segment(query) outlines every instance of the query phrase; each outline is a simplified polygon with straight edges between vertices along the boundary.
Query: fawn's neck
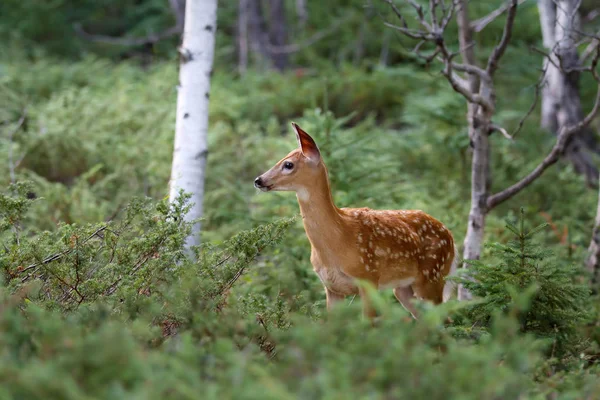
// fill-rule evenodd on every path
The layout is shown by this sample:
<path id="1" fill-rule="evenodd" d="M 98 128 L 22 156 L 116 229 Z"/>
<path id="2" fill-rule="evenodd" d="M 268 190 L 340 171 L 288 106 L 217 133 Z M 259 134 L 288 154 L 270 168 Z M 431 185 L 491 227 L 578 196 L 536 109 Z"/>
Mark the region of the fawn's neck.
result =
<path id="1" fill-rule="evenodd" d="M 310 187 L 302 188 L 297 191 L 297 196 L 301 212 L 306 233 L 313 247 L 319 251 L 323 251 L 336 247 L 338 241 L 342 241 L 343 231 L 343 222 L 339 210 L 334 204 L 329 183 L 327 171 L 323 164 L 319 178 Z"/>

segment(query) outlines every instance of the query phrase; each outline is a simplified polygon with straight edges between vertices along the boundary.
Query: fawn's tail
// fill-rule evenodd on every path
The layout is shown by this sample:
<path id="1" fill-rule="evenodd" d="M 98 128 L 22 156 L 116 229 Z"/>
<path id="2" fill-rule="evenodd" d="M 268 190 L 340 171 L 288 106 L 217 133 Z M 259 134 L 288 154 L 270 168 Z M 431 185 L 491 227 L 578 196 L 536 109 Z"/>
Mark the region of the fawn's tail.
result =
<path id="1" fill-rule="evenodd" d="M 448 301 L 452 296 L 457 285 L 453 282 L 448 281 L 445 284 L 443 291 L 443 302 Z M 456 246 L 454 248 L 454 258 L 449 272 L 447 276 L 450 276 L 454 274 L 458 267 L 459 261 L 458 250 Z"/>

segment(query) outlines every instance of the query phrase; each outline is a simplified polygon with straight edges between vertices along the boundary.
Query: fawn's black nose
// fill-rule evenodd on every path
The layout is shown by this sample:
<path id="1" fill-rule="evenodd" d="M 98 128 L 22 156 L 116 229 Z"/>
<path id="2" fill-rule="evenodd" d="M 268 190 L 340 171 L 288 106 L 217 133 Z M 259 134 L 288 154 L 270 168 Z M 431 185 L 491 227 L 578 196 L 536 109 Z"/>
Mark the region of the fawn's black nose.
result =
<path id="1" fill-rule="evenodd" d="M 263 187 L 263 183 L 261 177 L 257 177 L 254 182 L 254 186 L 259 189 Z"/>

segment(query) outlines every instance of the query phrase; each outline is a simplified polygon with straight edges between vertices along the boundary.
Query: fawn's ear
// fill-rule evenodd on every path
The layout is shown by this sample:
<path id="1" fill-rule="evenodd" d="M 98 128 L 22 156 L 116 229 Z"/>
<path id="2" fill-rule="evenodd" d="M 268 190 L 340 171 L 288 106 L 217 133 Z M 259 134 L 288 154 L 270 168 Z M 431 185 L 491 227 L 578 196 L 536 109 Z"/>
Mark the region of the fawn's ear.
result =
<path id="1" fill-rule="evenodd" d="M 309 135 L 304 131 L 295 123 L 292 122 L 292 126 L 294 127 L 299 145 L 303 155 L 315 164 L 319 162 L 321 158 L 320 156 L 320 152 L 315 142 L 310 135 Z"/>

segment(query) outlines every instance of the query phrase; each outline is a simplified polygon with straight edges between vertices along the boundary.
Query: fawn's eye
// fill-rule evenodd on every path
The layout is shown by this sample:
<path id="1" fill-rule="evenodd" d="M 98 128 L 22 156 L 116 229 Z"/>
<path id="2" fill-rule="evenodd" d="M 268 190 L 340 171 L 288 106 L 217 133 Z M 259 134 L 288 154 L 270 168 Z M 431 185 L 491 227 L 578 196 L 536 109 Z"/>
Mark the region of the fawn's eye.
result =
<path id="1" fill-rule="evenodd" d="M 286 169 L 290 170 L 293 169 L 294 165 L 292 162 L 287 161 L 283 164 L 283 168 Z"/>

